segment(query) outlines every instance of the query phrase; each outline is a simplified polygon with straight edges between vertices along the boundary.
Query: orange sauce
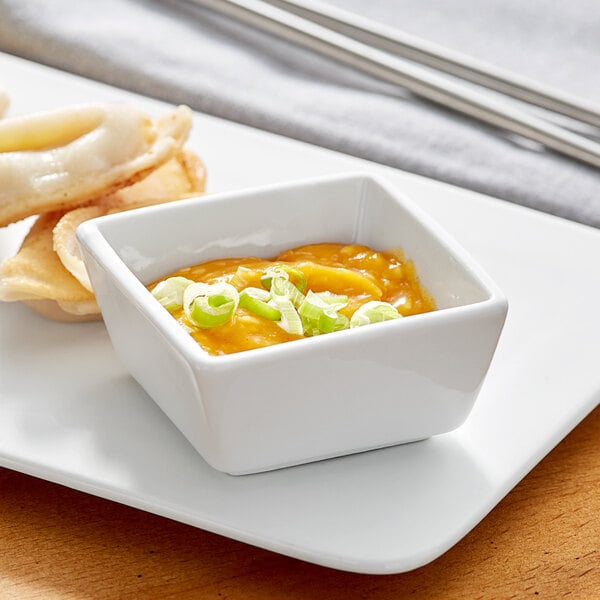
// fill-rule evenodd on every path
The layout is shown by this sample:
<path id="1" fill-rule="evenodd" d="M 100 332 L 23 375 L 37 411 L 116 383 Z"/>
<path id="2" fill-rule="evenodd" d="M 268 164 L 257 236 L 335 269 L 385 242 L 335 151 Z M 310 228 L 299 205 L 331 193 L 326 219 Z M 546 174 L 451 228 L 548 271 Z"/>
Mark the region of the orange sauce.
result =
<path id="1" fill-rule="evenodd" d="M 261 288 L 260 278 L 267 267 L 279 264 L 287 264 L 300 269 L 307 278 L 307 289 L 316 292 L 328 291 L 348 296 L 348 305 L 339 311 L 350 318 L 356 309 L 370 300 L 380 300 L 394 305 L 403 317 L 435 310 L 433 298 L 421 287 L 412 262 L 404 259 L 400 251 L 376 251 L 365 246 L 323 243 L 304 246 L 288 250 L 269 260 L 254 258 L 231 258 L 215 260 L 182 269 L 163 278 L 182 276 L 194 281 L 209 283 L 223 281 L 232 284 L 239 292 L 248 286 Z M 287 333 L 274 322 L 259 316 L 242 308 L 238 308 L 232 320 L 224 325 L 208 329 L 199 329 L 191 326 L 180 309 L 172 314 L 185 327 L 204 350 L 213 355 L 223 355 L 294 340 L 302 337 Z M 148 286 L 151 291 L 158 281 Z"/>

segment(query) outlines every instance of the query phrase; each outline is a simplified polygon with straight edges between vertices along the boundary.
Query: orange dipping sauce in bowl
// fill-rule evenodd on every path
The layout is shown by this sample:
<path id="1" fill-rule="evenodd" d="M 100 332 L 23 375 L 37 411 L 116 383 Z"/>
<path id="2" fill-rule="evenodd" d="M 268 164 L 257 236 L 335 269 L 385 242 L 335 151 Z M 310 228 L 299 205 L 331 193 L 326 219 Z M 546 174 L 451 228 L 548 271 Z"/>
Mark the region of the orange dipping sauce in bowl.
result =
<path id="1" fill-rule="evenodd" d="M 329 292 L 348 297 L 348 304 L 338 312 L 349 318 L 362 305 L 373 300 L 386 302 L 394 306 L 403 317 L 435 310 L 435 301 L 421 285 L 412 262 L 404 259 L 400 251 L 377 251 L 365 246 L 334 243 L 321 243 L 303 246 L 285 251 L 272 259 L 266 260 L 255 258 L 229 258 L 214 260 L 179 270 L 147 286 L 150 291 L 169 277 L 184 277 L 192 281 L 208 283 L 225 282 L 230 284 L 240 292 L 247 287 L 261 288 L 261 277 L 267 268 L 279 265 L 287 265 L 299 269 L 306 278 L 306 289 L 315 292 Z M 288 333 L 276 323 L 239 306 L 230 321 L 220 326 L 203 329 L 194 326 L 186 317 L 182 309 L 175 310 L 172 314 L 206 352 L 212 355 L 229 354 L 299 339 L 304 336 Z"/>

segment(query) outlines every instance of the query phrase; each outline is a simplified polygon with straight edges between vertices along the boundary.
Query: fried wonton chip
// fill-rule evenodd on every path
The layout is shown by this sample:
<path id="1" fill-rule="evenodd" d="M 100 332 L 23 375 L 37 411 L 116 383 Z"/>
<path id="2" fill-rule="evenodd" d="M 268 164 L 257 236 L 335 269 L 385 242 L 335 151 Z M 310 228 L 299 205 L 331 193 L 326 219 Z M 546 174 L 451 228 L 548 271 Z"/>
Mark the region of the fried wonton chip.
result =
<path id="1" fill-rule="evenodd" d="M 190 108 L 183 106 L 158 119 L 152 119 L 142 111 L 128 105 L 110 104 L 91 104 L 0 120 L 0 226 L 37 214 L 76 207 L 102 195 L 107 195 L 141 180 L 178 153 L 187 139 L 192 123 Z"/>
<path id="2" fill-rule="evenodd" d="M 53 247 L 65 267 L 87 290 L 92 291 L 92 287 L 87 273 L 76 237 L 76 229 L 82 222 L 102 215 L 144 206 L 173 201 L 200 194 L 205 190 L 205 171 L 203 163 L 194 153 L 184 149 L 180 153 L 142 181 L 102 199 L 96 204 L 72 210 L 65 214 L 57 223 L 53 232 Z"/>
<path id="3" fill-rule="evenodd" d="M 83 259 L 76 236 L 76 229 L 82 223 L 90 219 L 105 215 L 108 211 L 108 208 L 101 206 L 94 205 L 80 208 L 68 212 L 59 219 L 52 230 L 52 238 L 53 250 L 57 255 L 63 267 L 89 292 L 94 292 L 86 270 Z"/>
<path id="4" fill-rule="evenodd" d="M 25 238 L 17 255 L 4 261 L 0 276 L 0 300 L 11 301 L 19 300 L 27 301 L 51 300 L 65 311 L 77 315 L 98 314 L 99 310 L 93 294 L 82 286 L 64 267 L 58 256 L 53 250 L 53 229 L 64 214 L 60 211 L 40 215 Z"/>
<path id="5" fill-rule="evenodd" d="M 105 198 L 99 200 L 98 204 L 110 207 L 112 212 L 168 202 L 202 194 L 205 190 L 206 174 L 204 165 L 200 158 L 192 152 L 184 148 L 171 160 L 155 171 L 143 180 L 136 184 L 118 191 Z"/>

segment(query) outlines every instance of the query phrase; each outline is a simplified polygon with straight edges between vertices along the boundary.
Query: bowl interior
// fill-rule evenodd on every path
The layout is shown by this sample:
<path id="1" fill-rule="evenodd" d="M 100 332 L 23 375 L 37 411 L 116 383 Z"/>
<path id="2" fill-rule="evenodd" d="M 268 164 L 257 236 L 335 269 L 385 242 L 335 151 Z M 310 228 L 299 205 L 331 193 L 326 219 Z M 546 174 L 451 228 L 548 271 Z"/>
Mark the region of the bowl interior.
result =
<path id="1" fill-rule="evenodd" d="M 489 298 L 493 292 L 475 264 L 440 228 L 410 202 L 377 178 L 356 175 L 330 178 L 275 186 L 254 190 L 223 194 L 146 208 L 99 219 L 96 227 L 124 263 L 142 283 L 146 284 L 183 267 L 218 258 L 254 256 L 268 258 L 294 246 L 322 242 L 358 243 L 382 250 L 401 248 L 407 257 L 413 260 L 421 281 L 436 300 L 439 309 L 480 302 Z"/>

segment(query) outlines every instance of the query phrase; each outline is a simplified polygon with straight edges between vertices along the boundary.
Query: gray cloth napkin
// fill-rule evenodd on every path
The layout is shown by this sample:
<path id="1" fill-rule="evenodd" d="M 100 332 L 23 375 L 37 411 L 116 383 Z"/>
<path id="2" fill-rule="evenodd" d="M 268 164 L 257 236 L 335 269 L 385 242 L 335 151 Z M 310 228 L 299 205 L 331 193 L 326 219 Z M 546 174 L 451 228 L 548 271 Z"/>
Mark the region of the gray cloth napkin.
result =
<path id="1" fill-rule="evenodd" d="M 51 0 L 0 0 L 0 50 L 176 103 L 184 103 L 208 113 L 476 190 L 514 202 L 595 226 L 600 226 L 600 171 L 551 152 L 525 147 L 506 135 L 309 52 L 182 0 Z M 331 0 L 331 3 L 547 83 L 600 103 L 600 13 L 596 0 L 528 0 Z"/>

